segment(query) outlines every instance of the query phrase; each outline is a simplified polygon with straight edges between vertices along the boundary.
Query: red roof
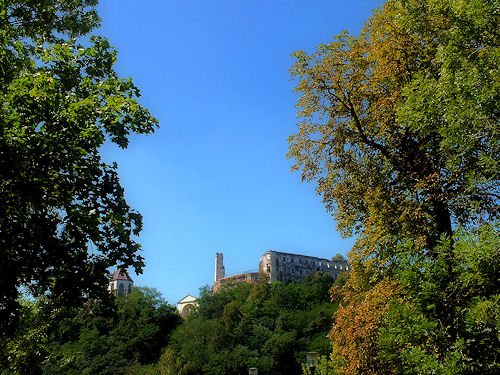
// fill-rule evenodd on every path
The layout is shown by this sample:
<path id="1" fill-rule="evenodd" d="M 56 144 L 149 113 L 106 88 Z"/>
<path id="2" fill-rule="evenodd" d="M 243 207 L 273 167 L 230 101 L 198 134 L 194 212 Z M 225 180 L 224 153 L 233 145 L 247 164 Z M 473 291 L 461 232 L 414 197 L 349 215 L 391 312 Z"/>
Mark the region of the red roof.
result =
<path id="1" fill-rule="evenodd" d="M 133 281 L 126 271 L 121 271 L 120 269 L 116 269 L 112 277 L 112 280 L 127 280 L 133 282 Z"/>

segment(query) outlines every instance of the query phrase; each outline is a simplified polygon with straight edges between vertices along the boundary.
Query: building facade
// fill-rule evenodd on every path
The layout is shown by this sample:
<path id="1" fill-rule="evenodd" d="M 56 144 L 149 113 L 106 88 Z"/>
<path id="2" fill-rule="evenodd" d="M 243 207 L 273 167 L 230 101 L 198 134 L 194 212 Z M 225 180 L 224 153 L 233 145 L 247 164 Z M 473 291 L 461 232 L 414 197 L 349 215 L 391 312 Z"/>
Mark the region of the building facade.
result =
<path id="1" fill-rule="evenodd" d="M 259 273 L 266 274 L 269 278 L 270 282 L 281 281 L 286 283 L 291 282 L 299 282 L 304 280 L 308 275 L 317 271 L 322 271 L 331 274 L 335 280 L 340 272 L 349 271 L 349 266 L 346 260 L 339 260 L 335 261 L 311 256 L 272 251 L 267 251 L 261 258 L 259 266 Z"/>
<path id="2" fill-rule="evenodd" d="M 108 290 L 114 293 L 118 296 L 123 296 L 127 295 L 131 293 L 133 289 L 133 281 L 126 271 L 122 271 L 119 269 L 117 269 L 112 276 L 112 278 L 108 286 Z"/>
<path id="3" fill-rule="evenodd" d="M 269 278 L 269 282 L 281 281 L 285 283 L 303 281 L 309 274 L 313 274 L 317 271 L 321 271 L 331 274 L 335 281 L 339 273 L 350 270 L 348 263 L 345 259 L 341 260 L 332 260 L 311 256 L 273 251 L 269 251 L 264 253 L 260 260 L 258 272 L 244 273 L 225 277 L 225 269 L 223 263 L 223 257 L 222 253 L 216 253 L 214 286 L 212 288 L 212 292 L 216 292 L 223 287 L 231 287 L 240 283 L 257 283 L 261 275 L 265 275 Z"/>
<path id="4" fill-rule="evenodd" d="M 179 301 L 178 301 L 177 305 L 177 309 L 180 315 L 185 319 L 186 319 L 190 312 L 198 306 L 197 298 L 194 297 L 189 294 L 188 295 Z"/>

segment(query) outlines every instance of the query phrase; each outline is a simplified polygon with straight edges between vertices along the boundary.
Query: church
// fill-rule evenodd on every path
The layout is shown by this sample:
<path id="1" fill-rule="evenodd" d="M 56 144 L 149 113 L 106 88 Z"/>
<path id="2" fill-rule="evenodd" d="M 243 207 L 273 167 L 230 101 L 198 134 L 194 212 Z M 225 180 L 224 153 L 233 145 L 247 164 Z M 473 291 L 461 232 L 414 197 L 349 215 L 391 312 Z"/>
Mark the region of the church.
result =
<path id="1" fill-rule="evenodd" d="M 131 293 L 133 289 L 133 281 L 126 271 L 118 268 L 115 271 L 108 286 L 108 291 L 114 293 L 119 297 L 127 295 Z"/>

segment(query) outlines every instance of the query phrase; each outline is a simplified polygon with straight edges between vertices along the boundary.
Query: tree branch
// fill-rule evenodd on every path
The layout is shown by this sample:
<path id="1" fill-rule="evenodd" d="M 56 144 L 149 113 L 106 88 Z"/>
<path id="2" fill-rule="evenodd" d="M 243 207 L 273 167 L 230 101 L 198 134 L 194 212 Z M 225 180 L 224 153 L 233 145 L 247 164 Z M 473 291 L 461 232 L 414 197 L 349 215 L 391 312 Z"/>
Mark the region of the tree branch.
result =
<path id="1" fill-rule="evenodd" d="M 364 132 L 360 121 L 356 111 L 348 93 L 347 94 L 347 101 L 349 105 L 345 107 L 349 110 L 349 111 L 354 120 L 355 124 L 360 136 L 362 141 L 366 144 L 380 151 L 388 160 L 392 162 L 392 157 L 388 150 L 385 147 L 378 143 L 369 139 Z M 341 104 L 345 105 L 344 103 Z"/>

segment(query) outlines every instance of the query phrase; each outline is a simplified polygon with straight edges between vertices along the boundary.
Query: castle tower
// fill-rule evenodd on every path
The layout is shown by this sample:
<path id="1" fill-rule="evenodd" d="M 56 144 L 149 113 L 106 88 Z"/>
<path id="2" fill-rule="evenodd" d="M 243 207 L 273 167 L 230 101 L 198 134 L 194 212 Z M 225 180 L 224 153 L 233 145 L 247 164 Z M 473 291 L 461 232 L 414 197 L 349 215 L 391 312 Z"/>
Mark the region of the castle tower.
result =
<path id="1" fill-rule="evenodd" d="M 215 264 L 215 274 L 214 281 L 215 283 L 219 280 L 225 277 L 225 269 L 223 263 L 223 254 L 221 253 L 216 253 Z"/>

